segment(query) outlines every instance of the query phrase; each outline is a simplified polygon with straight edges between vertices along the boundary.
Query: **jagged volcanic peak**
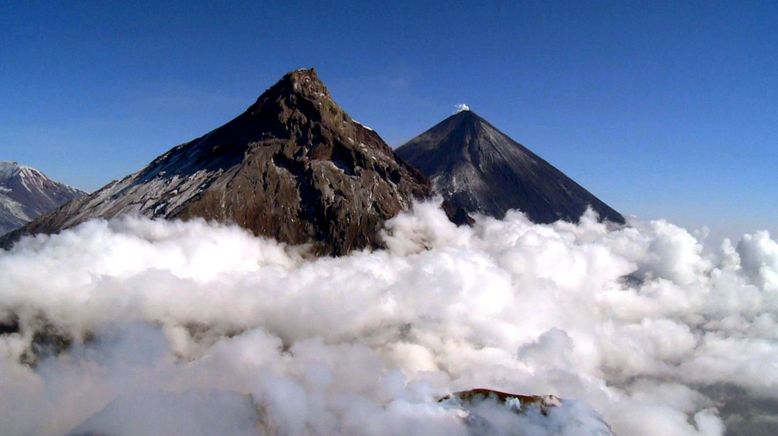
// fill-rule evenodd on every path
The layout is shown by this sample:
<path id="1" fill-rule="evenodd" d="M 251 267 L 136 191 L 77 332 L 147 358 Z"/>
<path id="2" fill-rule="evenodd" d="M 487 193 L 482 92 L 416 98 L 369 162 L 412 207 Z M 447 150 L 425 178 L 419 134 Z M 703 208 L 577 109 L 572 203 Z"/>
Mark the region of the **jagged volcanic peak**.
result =
<path id="1" fill-rule="evenodd" d="M 266 91 L 243 113 L 228 123 L 192 141 L 178 146 L 157 158 L 140 171 L 107 185 L 94 193 L 36 221 L 6 239 L 4 245 L 24 233 L 53 233 L 93 218 L 110 218 L 129 213 L 165 219 L 198 217 L 223 222 L 233 222 L 258 234 L 295 244 L 313 242 L 318 253 L 343 254 L 357 248 L 381 246 L 379 231 L 386 219 L 409 207 L 412 198 L 428 196 L 430 190 L 425 177 L 398 159 L 376 132 L 357 123 L 335 103 L 313 69 L 301 69 L 289 73 Z"/>

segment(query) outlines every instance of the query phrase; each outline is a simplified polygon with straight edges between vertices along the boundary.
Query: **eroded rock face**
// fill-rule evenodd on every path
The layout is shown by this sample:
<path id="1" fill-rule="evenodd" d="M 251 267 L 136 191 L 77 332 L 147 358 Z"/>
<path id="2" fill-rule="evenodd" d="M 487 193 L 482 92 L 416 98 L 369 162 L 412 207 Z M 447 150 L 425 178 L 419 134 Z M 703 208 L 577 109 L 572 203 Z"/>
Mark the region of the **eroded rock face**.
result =
<path id="1" fill-rule="evenodd" d="M 145 168 L 35 221 L 1 241 L 7 247 L 22 234 L 56 232 L 93 218 L 112 218 L 125 213 L 134 213 L 156 218 L 187 219 L 198 217 L 221 222 L 233 222 L 259 235 L 294 244 L 312 242 L 316 253 L 340 255 L 359 248 L 381 246 L 379 231 L 385 221 L 408 207 L 414 197 L 427 197 L 430 193 L 429 183 L 422 174 L 397 159 L 391 149 L 376 132 L 356 122 L 335 103 L 313 69 L 301 69 L 287 74 L 238 117 L 202 137 L 176 147 L 156 159 Z"/>
<path id="2" fill-rule="evenodd" d="M 502 219 L 509 209 L 520 209 L 535 223 L 549 223 L 559 220 L 577 222 L 589 205 L 603 219 L 616 223 L 624 223 L 624 217 L 557 169 L 525 147 L 510 138 L 472 111 L 463 110 L 441 122 L 397 149 L 396 154 L 418 169 L 432 181 L 434 191 L 444 197 L 449 204 L 447 212 L 458 224 L 469 221 L 468 214 L 479 213 Z"/>

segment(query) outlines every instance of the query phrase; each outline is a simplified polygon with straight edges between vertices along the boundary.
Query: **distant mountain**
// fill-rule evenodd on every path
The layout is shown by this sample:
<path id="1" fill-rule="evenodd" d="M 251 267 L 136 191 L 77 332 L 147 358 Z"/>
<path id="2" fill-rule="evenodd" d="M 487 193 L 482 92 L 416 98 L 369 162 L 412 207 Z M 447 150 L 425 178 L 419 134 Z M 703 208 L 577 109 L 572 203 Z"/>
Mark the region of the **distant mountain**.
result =
<path id="1" fill-rule="evenodd" d="M 53 181 L 39 171 L 34 168 L 7 161 L 0 161 L 0 235 L 20 227 L 37 217 L 56 208 L 61 205 L 84 195 L 84 192 L 64 184 Z"/>
<path id="2" fill-rule="evenodd" d="M 535 223 L 548 223 L 561 219 L 575 223 L 590 205 L 602 218 L 617 223 L 624 223 L 623 216 L 554 167 L 528 149 L 510 138 L 475 113 L 465 108 L 449 117 L 397 149 L 396 154 L 419 170 L 432 180 L 433 190 L 448 200 L 449 214 L 455 216 L 458 222 L 469 221 L 469 214 L 478 213 L 500 218 L 510 209 L 520 209 Z"/>
<path id="3" fill-rule="evenodd" d="M 294 244 L 313 242 L 315 252 L 340 255 L 357 248 L 381 246 L 379 231 L 385 221 L 410 206 L 412 198 L 428 196 L 431 190 L 425 177 L 396 158 L 392 150 L 377 133 L 355 121 L 335 103 L 313 69 L 301 69 L 287 74 L 259 97 L 255 103 L 235 119 L 197 139 L 178 146 L 152 161 L 147 167 L 37 220 L 0 241 L 0 245 L 9 246 L 13 240 L 26 233 L 54 233 L 93 218 L 110 218 L 129 213 L 166 219 L 200 217 L 221 222 L 233 222 L 257 234 Z"/>

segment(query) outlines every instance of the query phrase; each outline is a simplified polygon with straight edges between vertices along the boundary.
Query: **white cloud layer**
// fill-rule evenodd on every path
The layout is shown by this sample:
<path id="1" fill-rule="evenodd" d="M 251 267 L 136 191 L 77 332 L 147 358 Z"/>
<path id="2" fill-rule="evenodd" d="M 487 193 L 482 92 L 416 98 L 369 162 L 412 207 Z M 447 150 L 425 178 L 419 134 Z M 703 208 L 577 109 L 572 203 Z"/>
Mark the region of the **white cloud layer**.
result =
<path id="1" fill-rule="evenodd" d="M 0 421 L 6 434 L 63 434 L 75 428 L 125 434 L 343 434 L 595 434 L 606 431 L 593 409 L 620 435 L 717 435 L 738 418 L 723 419 L 724 402 L 710 394 L 712 385 L 737 390 L 760 402 L 778 400 L 778 244 L 763 231 L 708 252 L 692 234 L 665 221 L 639 222 L 611 231 L 587 214 L 579 224 L 533 225 L 516 212 L 501 220 L 482 218 L 471 228 L 454 226 L 434 204 L 426 203 L 388 222 L 385 234 L 388 249 L 336 258 L 311 258 L 302 249 L 251 236 L 237 227 L 191 222 L 162 222 L 136 218 L 89 222 L 59 235 L 23 239 L 11 252 L 0 252 L 0 317 L 8 327 L 18 318 L 19 332 L 0 335 Z M 448 393 L 478 387 L 525 394 L 553 394 L 569 400 L 546 416 L 532 411 L 520 415 L 487 402 L 464 409 L 458 405 L 436 400 Z M 41 331 L 74 339 L 67 351 L 40 359 L 34 367 L 23 364 L 33 344 L 45 357 Z"/>

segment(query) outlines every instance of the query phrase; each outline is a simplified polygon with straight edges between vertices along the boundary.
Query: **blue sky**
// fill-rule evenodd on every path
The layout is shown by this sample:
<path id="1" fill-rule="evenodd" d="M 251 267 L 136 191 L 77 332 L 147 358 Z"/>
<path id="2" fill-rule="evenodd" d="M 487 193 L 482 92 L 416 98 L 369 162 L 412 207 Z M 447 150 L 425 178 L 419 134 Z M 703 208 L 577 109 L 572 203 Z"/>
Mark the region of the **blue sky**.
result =
<path id="1" fill-rule="evenodd" d="M 169 148 L 203 134 L 237 115 L 287 70 L 314 65 L 336 99 L 353 117 L 374 128 L 395 147 L 449 115 L 457 103 L 464 103 L 518 141 L 526 145 L 623 213 L 648 218 L 664 217 L 691 228 L 706 224 L 717 234 L 734 234 L 756 229 L 778 230 L 778 2 L 634 2 L 417 2 L 218 2 L 196 5 L 185 2 L 51 2 L 0 2 L 0 160 L 16 160 L 39 168 L 51 176 L 89 191 L 139 168 Z"/>

